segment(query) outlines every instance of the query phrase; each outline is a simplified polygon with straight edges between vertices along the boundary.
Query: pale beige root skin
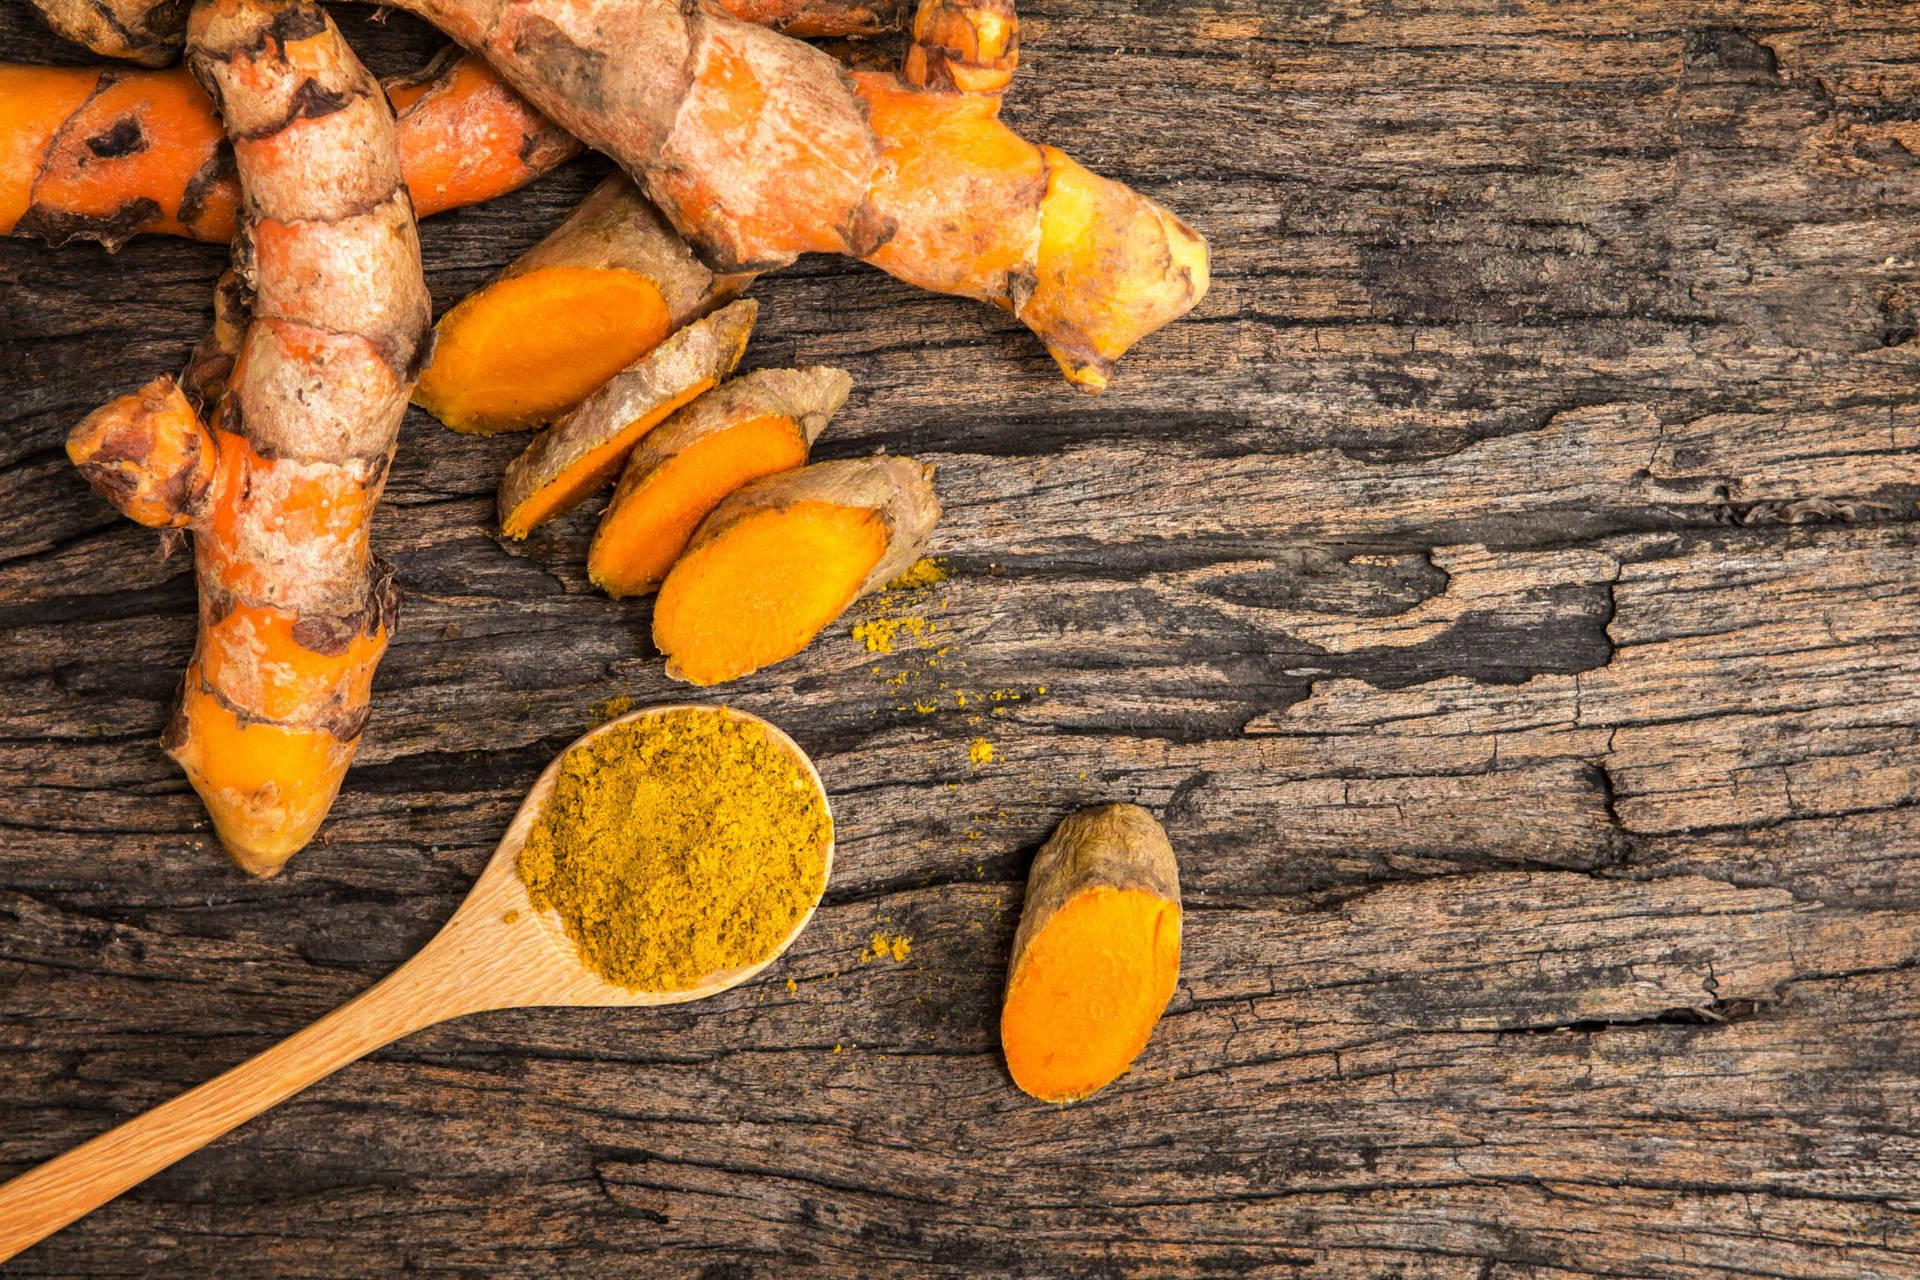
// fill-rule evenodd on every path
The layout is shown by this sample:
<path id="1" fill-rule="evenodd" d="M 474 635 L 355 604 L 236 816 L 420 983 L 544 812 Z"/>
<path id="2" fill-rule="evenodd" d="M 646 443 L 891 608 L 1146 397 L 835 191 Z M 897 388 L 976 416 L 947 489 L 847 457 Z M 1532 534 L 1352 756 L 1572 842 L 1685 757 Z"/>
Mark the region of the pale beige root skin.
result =
<path id="1" fill-rule="evenodd" d="M 556 504 L 538 501 L 544 491 L 590 460 L 642 417 L 674 408 L 727 377 L 743 355 L 757 312 L 757 303 L 749 299 L 734 302 L 682 328 L 537 437 L 506 469 L 497 496 L 502 531 L 512 537 L 524 537 L 531 529 L 559 515 L 616 477 L 631 451 L 619 452 L 601 478 Z"/>
<path id="2" fill-rule="evenodd" d="M 104 56 L 131 61 L 144 66 L 159 67 L 173 63 L 180 55 L 189 4 L 186 0 L 50 0 L 30 0 L 55 32 Z"/>
<path id="3" fill-rule="evenodd" d="M 1173 905 L 1176 928 L 1180 919 L 1181 898 L 1177 860 L 1163 827 L 1145 808 L 1123 803 L 1087 807 L 1061 821 L 1036 857 L 1029 872 L 1022 913 L 1013 942 L 1008 969 L 1006 996 L 1011 997 L 1032 944 L 1061 910 L 1083 894 L 1102 889 L 1141 891 Z M 1045 1101 L 1060 1103 L 1079 1101 L 1094 1090 L 1059 1096 L 1034 1095 Z"/>
<path id="4" fill-rule="evenodd" d="M 337 791 L 366 721 L 368 685 L 393 623 L 391 573 L 372 558 L 366 528 L 385 476 L 427 332 L 428 304 L 412 208 L 400 176 L 393 112 L 383 92 L 316 5 L 269 0 L 201 0 L 188 25 L 189 66 L 219 107 L 233 144 L 243 200 L 233 283 L 226 286 L 206 364 L 196 360 L 195 387 L 213 398 L 207 433 L 216 459 L 210 489 L 181 513 L 194 534 L 202 623 L 178 709 L 162 740 L 201 795 L 227 852 L 248 872 L 269 876 L 312 838 Z M 234 307 L 251 305 L 243 334 Z"/>

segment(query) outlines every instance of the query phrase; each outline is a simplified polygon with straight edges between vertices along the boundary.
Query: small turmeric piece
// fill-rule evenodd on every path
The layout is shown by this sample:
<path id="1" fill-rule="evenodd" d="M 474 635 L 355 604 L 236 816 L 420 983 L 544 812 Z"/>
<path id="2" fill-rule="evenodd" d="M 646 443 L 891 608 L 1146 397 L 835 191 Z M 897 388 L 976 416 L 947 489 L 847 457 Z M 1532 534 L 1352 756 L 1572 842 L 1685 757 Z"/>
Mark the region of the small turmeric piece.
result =
<path id="1" fill-rule="evenodd" d="M 0 64 L 0 233 L 41 238 L 56 246 L 76 240 L 97 240 L 112 250 L 139 234 L 158 233 L 226 243 L 235 235 L 239 196 L 233 154 L 210 99 L 184 67 L 152 72 L 113 67 L 72 68 Z M 451 46 L 419 72 L 387 81 L 384 87 L 394 108 L 403 177 L 419 217 L 492 199 L 556 167 L 579 151 L 580 143 L 545 119 L 480 60 Z"/>
<path id="2" fill-rule="evenodd" d="M 626 178 L 617 175 L 602 182 L 564 222 L 488 284 L 461 301 L 438 321 L 434 353 L 416 389 L 415 401 L 455 431 L 482 434 L 529 429 L 562 416 L 674 332 L 732 299 L 753 277 L 749 274 L 718 276 L 699 262 L 685 243 Z"/>
<path id="3" fill-rule="evenodd" d="M 810 445 L 845 401 L 852 381 L 844 370 L 817 365 L 806 369 L 762 369 L 726 383 L 684 407 L 644 438 L 632 455 L 591 544 L 587 566 L 591 580 L 616 598 L 656 591 L 701 521 L 726 497 L 749 481 L 804 465 Z"/>
<path id="4" fill-rule="evenodd" d="M 564 756 L 555 788 L 519 855 L 518 870 L 535 908 L 555 911 L 587 964 L 608 981 L 636 991 L 669 992 L 697 988 L 725 974 L 766 961 L 804 919 L 824 888 L 833 836 L 832 817 L 804 767 L 761 724 L 722 708 L 694 708 L 638 717 L 596 735 Z"/>
<path id="5" fill-rule="evenodd" d="M 881 456 L 861 460 L 820 463 L 751 482 L 721 503 L 702 523 L 662 585 L 654 614 L 653 639 L 668 660 L 667 674 L 703 686 L 734 679 L 797 653 L 862 595 L 880 589 L 922 553 L 940 512 L 928 467 L 908 459 Z"/>
<path id="6" fill-rule="evenodd" d="M 595 392 L 561 420 L 545 430 L 506 468 L 497 495 L 502 534 L 522 539 L 536 527 L 562 515 L 614 480 L 640 439 L 674 412 L 716 385 L 732 371 L 744 352 L 758 308 L 754 301 L 742 299 L 681 329 Z"/>
<path id="7" fill-rule="evenodd" d="M 1046 1102 L 1068 1103 L 1083 1099 L 1124 1073 L 1146 1044 L 1174 990 L 1179 972 L 1181 909 L 1177 862 L 1163 830 L 1147 811 L 1135 805 L 1117 804 L 1084 809 L 1063 820 L 1036 858 L 1029 876 L 1022 918 L 1015 936 L 1001 1018 L 1001 1040 L 1009 1071 L 1020 1089 Z"/>

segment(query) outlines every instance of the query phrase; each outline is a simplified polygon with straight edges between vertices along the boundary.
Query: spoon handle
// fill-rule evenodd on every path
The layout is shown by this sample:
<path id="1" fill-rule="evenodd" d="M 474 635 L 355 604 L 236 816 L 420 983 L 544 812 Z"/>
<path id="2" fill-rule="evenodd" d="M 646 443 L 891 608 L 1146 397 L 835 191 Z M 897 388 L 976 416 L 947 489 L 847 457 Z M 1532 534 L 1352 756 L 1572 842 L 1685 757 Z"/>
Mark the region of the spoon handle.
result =
<path id="1" fill-rule="evenodd" d="M 466 1010 L 433 997 L 439 965 L 422 965 L 424 953 L 354 999 L 276 1045 L 219 1076 L 141 1114 L 0 1186 L 0 1263 L 251 1118 L 364 1055 L 408 1033 Z"/>

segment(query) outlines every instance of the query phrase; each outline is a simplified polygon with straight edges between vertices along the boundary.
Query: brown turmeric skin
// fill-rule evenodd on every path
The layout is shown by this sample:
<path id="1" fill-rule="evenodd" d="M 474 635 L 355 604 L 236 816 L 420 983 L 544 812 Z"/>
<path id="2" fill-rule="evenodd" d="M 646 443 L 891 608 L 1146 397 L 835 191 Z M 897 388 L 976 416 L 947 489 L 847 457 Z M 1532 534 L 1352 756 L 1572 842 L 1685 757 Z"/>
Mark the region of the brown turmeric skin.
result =
<path id="1" fill-rule="evenodd" d="M 104 56 L 135 62 L 148 67 L 165 67 L 179 57 L 188 22 L 189 4 L 184 0 L 30 0 L 55 32 Z M 776 27 L 798 37 L 831 37 L 876 35 L 900 29 L 908 0 L 709 0 L 713 7 L 747 21 Z"/>
<path id="2" fill-rule="evenodd" d="M 141 523 L 192 530 L 201 603 L 199 639 L 163 742 L 199 793 L 228 852 L 246 871 L 269 876 L 311 838 L 333 801 L 366 722 L 370 681 L 394 623 L 391 571 L 372 557 L 368 532 L 426 335 L 428 306 L 411 203 L 401 181 L 393 115 L 385 96 L 317 5 L 269 0 L 203 0 L 194 10 L 189 53 L 194 72 L 211 89 L 232 137 L 245 210 L 234 272 L 250 313 L 231 366 L 200 383 L 216 395 L 204 426 L 181 390 L 166 378 L 95 413 L 69 437 L 69 454 L 98 491 Z"/>
<path id="3" fill-rule="evenodd" d="M 0 65 L 0 233 L 41 238 L 56 246 L 76 240 L 97 240 L 112 250 L 139 234 L 166 234 L 221 243 L 233 239 L 240 195 L 230 146 L 207 94 L 183 67 L 159 71 Z M 577 154 L 581 145 L 528 105 L 479 59 L 450 48 L 418 73 L 386 82 L 386 89 L 396 108 L 402 171 L 420 217 L 487 200 L 522 186 Z"/>
<path id="4" fill-rule="evenodd" d="M 1105 805 L 1082 810 L 1062 821 L 1034 861 L 1011 959 L 1001 1021 L 1001 1039 L 1009 1071 L 1018 1087 L 1042 1100 L 1060 1103 L 1079 1101 L 1123 1074 L 1145 1046 L 1174 990 L 1179 970 L 1181 911 L 1177 864 L 1164 832 L 1148 812 L 1135 805 Z"/>
<path id="5" fill-rule="evenodd" d="M 617 160 L 710 266 L 723 273 L 775 270 L 807 251 L 858 257 L 920 287 L 986 301 L 1010 311 L 1042 338 L 1070 380 L 1087 391 L 1104 387 L 1116 359 L 1135 342 L 1191 309 L 1208 288 L 1205 242 L 1159 204 L 1083 168 L 1059 151 L 1023 140 L 999 121 L 1000 93 L 1016 51 L 1012 0 L 924 0 L 904 74 L 846 71 L 830 55 L 770 30 L 672 0 L 591 0 L 560 10 L 536 0 L 403 0 L 407 7 L 485 55 L 529 100 L 576 136 Z"/>
<path id="6" fill-rule="evenodd" d="M 587 964 L 608 981 L 637 991 L 686 991 L 771 957 L 804 918 L 824 886 L 833 833 L 831 817 L 798 761 L 755 722 L 711 707 L 646 715 L 610 728 L 566 754 L 550 799 L 520 852 L 518 868 L 535 908 L 554 910 Z"/>

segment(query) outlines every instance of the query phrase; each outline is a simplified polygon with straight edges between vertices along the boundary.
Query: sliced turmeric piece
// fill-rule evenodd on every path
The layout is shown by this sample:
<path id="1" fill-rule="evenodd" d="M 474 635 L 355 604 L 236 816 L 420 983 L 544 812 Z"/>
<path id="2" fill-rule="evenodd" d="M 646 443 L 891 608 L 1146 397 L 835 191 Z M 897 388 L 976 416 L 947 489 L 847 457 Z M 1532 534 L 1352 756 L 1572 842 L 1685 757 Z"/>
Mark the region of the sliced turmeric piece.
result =
<path id="1" fill-rule="evenodd" d="M 656 591 L 701 521 L 723 499 L 749 481 L 803 466 L 811 443 L 844 402 L 852 382 L 844 370 L 819 366 L 802 369 L 761 370 L 730 381 L 677 412 L 636 447 L 600 524 L 588 555 L 589 577 L 616 598 Z"/>
<path id="2" fill-rule="evenodd" d="M 491 282 L 453 307 L 436 326 L 436 348 L 416 390 L 415 401 L 454 430 L 479 434 L 528 429 L 558 419 L 673 332 L 735 296 L 751 275 L 717 276 L 699 262 L 684 242 L 626 178 L 614 176 L 601 184 L 560 226 Z"/>
<path id="3" fill-rule="evenodd" d="M 567 512 L 613 480 L 640 439 L 672 413 L 716 385 L 730 373 L 743 354 L 758 308 L 752 300 L 741 300 L 686 326 L 613 378 L 561 420 L 539 435 L 505 470 L 497 500 L 503 534 L 523 539 L 532 529 Z"/>
<path id="4" fill-rule="evenodd" d="M 662 585 L 654 614 L 653 639 L 668 659 L 668 675 L 702 686 L 734 679 L 797 653 L 862 595 L 880 589 L 920 557 L 940 513 L 929 467 L 909 459 L 884 457 L 822 463 L 752 481 L 726 499 L 703 521 Z"/>
<path id="5" fill-rule="evenodd" d="M 1163 829 L 1146 810 L 1128 803 L 1085 808 L 1062 821 L 1034 861 L 1014 945 L 1001 1018 L 1001 1038 L 1008 1069 L 1019 1088 L 1044 1101 L 1066 1103 L 1082 1100 L 1125 1072 L 1146 1044 L 1174 990 L 1178 978 L 1182 913 L 1176 859 Z"/>

